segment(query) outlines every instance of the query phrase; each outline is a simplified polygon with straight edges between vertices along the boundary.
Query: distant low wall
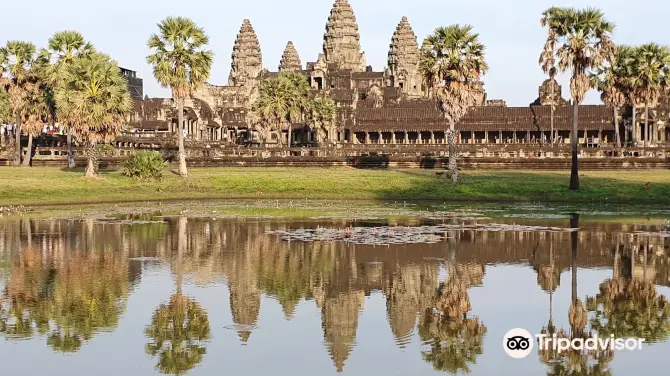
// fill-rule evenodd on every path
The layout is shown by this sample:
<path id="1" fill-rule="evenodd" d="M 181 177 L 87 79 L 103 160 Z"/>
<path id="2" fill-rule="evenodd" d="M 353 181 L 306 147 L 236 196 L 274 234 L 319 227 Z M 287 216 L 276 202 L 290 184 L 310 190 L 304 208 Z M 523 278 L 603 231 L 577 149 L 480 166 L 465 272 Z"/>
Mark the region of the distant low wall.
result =
<path id="1" fill-rule="evenodd" d="M 342 145 L 314 148 L 251 148 L 225 145 L 200 143 L 196 146 L 187 145 L 187 164 L 193 167 L 323 167 L 348 166 L 356 168 L 394 168 L 445 169 L 448 161 L 448 153 L 444 145 Z M 462 169 L 527 169 L 564 170 L 570 168 L 570 146 L 510 145 L 458 145 L 459 165 Z M 670 147 L 616 149 L 604 147 L 600 148 L 581 148 L 580 153 L 580 167 L 585 170 L 652 169 L 670 169 Z M 65 147 L 38 147 L 34 149 L 33 166 L 66 166 L 67 151 Z M 117 168 L 124 158 L 138 149 L 134 147 L 118 147 L 111 153 L 101 158 L 101 168 Z M 176 153 L 175 148 L 159 145 L 141 145 L 141 149 L 161 151 L 169 161 L 175 161 Z M 13 157 L 9 150 L 0 150 L 0 165 L 10 165 Z M 82 167 L 86 164 L 82 149 L 75 147 L 76 163 Z"/>

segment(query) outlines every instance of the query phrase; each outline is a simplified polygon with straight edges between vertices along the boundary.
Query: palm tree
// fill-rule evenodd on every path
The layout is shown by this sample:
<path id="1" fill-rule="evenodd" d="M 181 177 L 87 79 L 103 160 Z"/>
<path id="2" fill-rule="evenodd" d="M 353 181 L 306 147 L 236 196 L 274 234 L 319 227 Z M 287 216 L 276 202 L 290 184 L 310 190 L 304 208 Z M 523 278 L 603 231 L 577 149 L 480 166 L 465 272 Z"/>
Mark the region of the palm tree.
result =
<path id="1" fill-rule="evenodd" d="M 70 118 L 74 120 L 71 126 L 74 132 L 88 147 L 88 163 L 86 171 L 86 177 L 95 177 L 97 173 L 97 166 L 98 152 L 96 144 L 101 141 L 112 141 L 120 131 L 132 107 L 132 102 L 125 79 L 121 75 L 118 65 L 106 55 L 98 52 L 75 58 L 64 74 L 64 89 L 59 90 L 56 94 L 56 102 L 60 113 L 68 112 Z"/>
<path id="2" fill-rule="evenodd" d="M 187 178 L 186 158 L 184 147 L 184 100 L 191 92 L 204 84 L 209 77 L 213 60 L 213 52 L 204 48 L 209 43 L 209 39 L 202 28 L 198 27 L 191 19 L 180 17 L 169 17 L 158 24 L 159 32 L 151 36 L 148 42 L 150 53 L 146 61 L 153 66 L 153 73 L 157 81 L 164 87 L 171 89 L 173 98 L 177 105 L 178 124 L 177 131 L 179 154 L 179 175 Z"/>
<path id="3" fill-rule="evenodd" d="M 64 81 L 64 75 L 68 68 L 78 56 L 82 56 L 89 55 L 95 51 L 93 45 L 85 41 L 81 34 L 77 31 L 65 30 L 54 34 L 48 41 L 48 49 L 44 49 L 41 53 L 48 59 L 50 63 L 48 74 L 48 82 L 55 91 L 62 90 L 67 90 Z M 56 113 L 56 121 L 67 129 L 67 142 L 68 168 L 75 168 L 74 154 L 72 148 L 72 129 L 77 120 L 70 117 L 71 112 L 62 112 L 63 109 L 69 106 L 60 106 L 61 112 Z"/>
<path id="4" fill-rule="evenodd" d="M 649 127 L 649 106 L 655 107 L 662 92 L 670 83 L 670 48 L 654 43 L 649 43 L 636 48 L 632 55 L 631 68 L 632 73 L 631 80 L 631 86 L 636 89 L 639 96 L 643 101 L 645 109 L 645 121 L 644 148 L 648 145 L 651 133 Z"/>
<path id="5" fill-rule="evenodd" d="M 263 125 L 264 131 L 266 135 L 273 130 L 281 132 L 284 128 L 288 128 L 288 139 L 290 148 L 291 136 L 291 127 L 294 122 L 301 121 L 309 106 L 308 97 L 309 87 L 305 78 L 301 74 L 293 72 L 283 72 L 278 75 L 263 82 L 261 86 L 259 98 L 253 105 L 253 112 Z M 281 137 L 279 137 L 279 143 L 282 144 Z"/>
<path id="6" fill-rule="evenodd" d="M 6 88 L 9 96 L 15 121 L 16 153 L 16 157 L 14 163 L 17 166 L 21 164 L 21 158 L 22 154 L 20 137 L 21 133 L 22 120 L 25 115 L 26 107 L 26 99 L 28 95 L 28 87 L 30 84 L 32 65 L 37 61 L 36 49 L 35 45 L 29 42 L 19 41 L 8 41 L 5 47 L 0 48 L 0 73 L 4 72 L 7 77 L 1 81 Z"/>
<path id="7" fill-rule="evenodd" d="M 0 124 L 8 124 L 12 122 L 12 109 L 10 99 L 8 93 L 0 82 Z M 0 132 L 0 145 L 5 145 L 4 133 Z M 0 80 L 2 80 L 2 75 L 0 72 Z"/>
<path id="8" fill-rule="evenodd" d="M 458 182 L 457 158 L 454 137 L 455 125 L 467 112 L 469 108 L 482 101 L 481 78 L 488 70 L 484 55 L 485 47 L 479 40 L 479 35 L 473 32 L 473 27 L 469 25 L 452 25 L 445 27 L 438 27 L 433 34 L 425 39 L 421 51 L 420 70 L 424 81 L 429 89 L 430 96 L 436 98 L 443 115 L 449 122 L 450 127 L 447 136 L 449 143 L 449 174 L 453 182 Z"/>
<path id="9" fill-rule="evenodd" d="M 45 123 L 52 119 L 55 111 L 54 93 L 48 82 L 48 77 L 49 63 L 43 55 L 39 55 L 31 67 L 28 81 L 25 86 L 26 92 L 24 113 L 22 119 L 22 131 L 28 135 L 27 152 L 23 161 L 23 166 L 27 167 L 31 165 L 32 155 L 32 145 L 33 137 L 38 136 L 41 132 Z"/>
<path id="10" fill-rule="evenodd" d="M 300 73 L 290 71 L 288 72 L 281 72 L 279 76 L 289 82 L 292 88 L 291 103 L 289 114 L 290 123 L 298 121 L 304 121 L 305 114 L 309 107 L 308 94 L 310 90 L 309 84 L 305 76 Z M 288 130 L 288 144 L 290 148 L 292 145 L 292 125 L 289 123 Z"/>
<path id="11" fill-rule="evenodd" d="M 627 90 L 627 70 L 626 65 L 631 48 L 627 46 L 617 46 L 614 59 L 605 66 L 597 70 L 597 72 L 591 76 L 591 87 L 601 92 L 601 100 L 613 109 L 616 144 L 617 148 L 621 147 L 621 142 L 619 130 L 619 113 L 622 107 L 626 104 L 627 100 L 626 96 Z"/>
<path id="12" fill-rule="evenodd" d="M 562 72 L 571 71 L 572 76 L 570 86 L 573 110 L 571 141 L 572 147 L 572 163 L 570 185 L 570 190 L 579 190 L 578 159 L 578 124 L 579 106 L 590 86 L 588 73 L 603 66 L 608 62 L 612 61 L 615 48 L 610 38 L 615 25 L 605 20 L 604 15 L 600 10 L 589 8 L 582 10 L 571 8 L 552 7 L 543 12 L 540 24 L 548 29 L 548 35 L 544 50 L 551 51 L 552 59 L 558 60 L 558 70 Z M 550 58 L 548 53 L 546 59 Z"/>
<path id="13" fill-rule="evenodd" d="M 336 113 L 336 106 L 334 101 L 329 98 L 317 98 L 310 102 L 308 118 L 311 126 L 317 130 L 317 142 L 323 142 L 326 134 L 329 142 L 333 141 L 334 128 Z"/>

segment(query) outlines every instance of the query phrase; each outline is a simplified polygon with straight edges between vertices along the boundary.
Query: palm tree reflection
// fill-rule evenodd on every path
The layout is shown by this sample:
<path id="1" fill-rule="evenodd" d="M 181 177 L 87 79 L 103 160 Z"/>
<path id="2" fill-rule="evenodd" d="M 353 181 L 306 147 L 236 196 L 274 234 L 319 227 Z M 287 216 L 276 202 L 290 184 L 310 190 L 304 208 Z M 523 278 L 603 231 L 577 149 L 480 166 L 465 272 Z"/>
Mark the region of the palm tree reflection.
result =
<path id="1" fill-rule="evenodd" d="M 170 299 L 168 304 L 161 304 L 154 312 L 150 326 L 145 330 L 145 334 L 149 338 L 149 342 L 146 346 L 146 352 L 152 356 L 158 356 L 157 369 L 162 373 L 166 374 L 183 375 L 200 363 L 206 353 L 205 343 L 209 340 L 211 335 L 208 314 L 198 303 L 182 294 L 182 256 L 186 249 L 186 217 L 179 217 L 178 224 L 177 256 L 175 264 L 176 270 L 176 292 Z"/>

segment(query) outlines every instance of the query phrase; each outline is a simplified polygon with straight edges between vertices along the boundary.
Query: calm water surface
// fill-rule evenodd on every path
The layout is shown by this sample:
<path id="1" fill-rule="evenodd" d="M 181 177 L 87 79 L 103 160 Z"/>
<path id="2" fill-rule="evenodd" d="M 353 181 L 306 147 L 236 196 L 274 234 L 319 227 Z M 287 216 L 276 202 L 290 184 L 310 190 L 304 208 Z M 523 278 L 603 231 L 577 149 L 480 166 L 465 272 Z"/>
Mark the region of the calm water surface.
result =
<path id="1" fill-rule="evenodd" d="M 410 207 L 406 204 L 363 205 L 282 203 L 258 205 L 251 203 L 203 204 L 185 203 L 146 208 L 118 207 L 108 210 L 37 213 L 0 219 L 0 362 L 2 375 L 149 375 L 158 374 L 201 375 L 428 375 L 451 374 L 494 375 L 669 375 L 670 304 L 665 300 L 670 294 L 670 214 L 647 208 L 604 210 L 563 207 L 434 206 Z M 512 359 L 503 351 L 502 340 L 507 330 L 519 327 L 536 334 L 543 331 L 570 338 L 593 334 L 646 338 L 642 351 L 563 353 L 536 350 L 524 359 Z"/>

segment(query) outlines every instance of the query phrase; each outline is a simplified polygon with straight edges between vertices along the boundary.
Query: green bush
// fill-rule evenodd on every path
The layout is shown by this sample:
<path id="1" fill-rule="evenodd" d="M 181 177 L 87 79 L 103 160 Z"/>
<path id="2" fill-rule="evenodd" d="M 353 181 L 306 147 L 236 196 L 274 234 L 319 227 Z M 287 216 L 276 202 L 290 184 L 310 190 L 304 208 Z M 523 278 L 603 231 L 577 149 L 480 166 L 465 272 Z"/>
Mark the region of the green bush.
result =
<path id="1" fill-rule="evenodd" d="M 140 180 L 152 180 L 160 181 L 163 175 L 163 171 L 167 164 L 160 153 L 151 151 L 139 151 L 128 156 L 123 163 L 123 172 L 126 176 Z"/>

